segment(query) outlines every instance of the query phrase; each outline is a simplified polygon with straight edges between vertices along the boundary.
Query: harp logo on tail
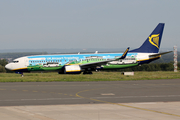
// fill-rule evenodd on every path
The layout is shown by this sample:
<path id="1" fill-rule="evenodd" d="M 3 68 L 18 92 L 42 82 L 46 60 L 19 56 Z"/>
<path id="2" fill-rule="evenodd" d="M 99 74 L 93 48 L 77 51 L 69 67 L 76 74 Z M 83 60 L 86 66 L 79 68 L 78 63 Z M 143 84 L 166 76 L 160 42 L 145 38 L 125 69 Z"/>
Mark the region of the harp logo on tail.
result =
<path id="1" fill-rule="evenodd" d="M 156 34 L 149 36 L 149 42 L 153 45 L 159 49 L 159 34 Z"/>

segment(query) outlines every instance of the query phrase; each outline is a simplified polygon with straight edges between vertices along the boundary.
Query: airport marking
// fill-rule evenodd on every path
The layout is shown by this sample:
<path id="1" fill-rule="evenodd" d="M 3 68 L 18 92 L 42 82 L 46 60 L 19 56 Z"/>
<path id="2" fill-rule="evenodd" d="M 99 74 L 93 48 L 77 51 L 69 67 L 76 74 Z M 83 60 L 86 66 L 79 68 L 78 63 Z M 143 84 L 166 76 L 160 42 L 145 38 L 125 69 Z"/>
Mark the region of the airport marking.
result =
<path id="1" fill-rule="evenodd" d="M 107 96 L 111 96 L 116 94 L 113 93 L 103 93 L 100 95 Z"/>
<path id="2" fill-rule="evenodd" d="M 82 98 L 91 100 L 104 103 L 110 104 L 117 105 L 125 107 L 132 108 L 140 110 L 153 112 L 157 113 L 166 114 L 164 115 L 169 115 L 173 116 L 180 117 L 180 115 L 173 114 L 159 111 L 149 109 L 137 107 L 132 106 L 123 104 L 110 102 L 96 99 L 92 98 L 85 97 L 78 95 L 81 93 L 89 91 L 97 90 L 102 89 L 106 89 L 104 88 L 101 88 L 97 89 L 93 89 L 80 91 L 76 93 L 76 96 Z M 170 95 L 168 96 L 172 96 L 174 95 Z M 180 96 L 179 94 L 178 96 Z"/>

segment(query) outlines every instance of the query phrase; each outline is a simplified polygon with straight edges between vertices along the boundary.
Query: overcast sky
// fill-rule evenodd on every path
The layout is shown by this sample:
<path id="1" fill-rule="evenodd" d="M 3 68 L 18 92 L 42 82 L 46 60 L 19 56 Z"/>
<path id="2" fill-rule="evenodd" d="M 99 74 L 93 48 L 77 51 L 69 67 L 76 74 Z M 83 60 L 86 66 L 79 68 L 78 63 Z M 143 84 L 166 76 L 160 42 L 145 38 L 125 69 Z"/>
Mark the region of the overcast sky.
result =
<path id="1" fill-rule="evenodd" d="M 133 48 L 139 47 L 157 25 L 159 23 L 165 23 L 165 26 L 161 44 L 161 48 L 171 48 L 175 45 L 180 46 L 180 41 L 179 37 L 180 33 L 180 0 L 0 0 L 0 49 L 34 49 L 57 48 L 83 48 L 125 48 L 129 46 Z"/>

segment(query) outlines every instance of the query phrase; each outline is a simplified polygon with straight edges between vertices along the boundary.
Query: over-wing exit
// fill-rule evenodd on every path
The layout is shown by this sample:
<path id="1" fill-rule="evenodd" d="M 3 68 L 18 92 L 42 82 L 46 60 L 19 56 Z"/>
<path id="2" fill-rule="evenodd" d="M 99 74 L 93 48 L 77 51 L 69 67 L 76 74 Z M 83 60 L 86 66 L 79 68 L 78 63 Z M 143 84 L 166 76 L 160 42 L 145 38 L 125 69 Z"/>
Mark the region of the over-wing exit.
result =
<path id="1" fill-rule="evenodd" d="M 56 71 L 60 74 L 68 74 L 75 73 L 79 74 L 83 71 L 83 74 L 92 74 L 92 71 L 101 70 L 115 69 L 119 69 L 136 66 L 146 63 L 150 63 L 152 61 L 160 58 L 162 54 L 166 54 L 172 51 L 161 53 L 159 53 L 159 50 L 161 42 L 164 27 L 164 23 L 159 23 L 157 26 L 140 47 L 136 49 L 129 51 L 129 48 L 126 49 L 124 53 L 105 53 L 83 54 L 71 54 L 49 55 L 45 55 L 27 56 L 18 58 L 14 60 L 10 63 L 5 66 L 5 68 L 15 72 L 18 73 L 23 74 L 23 72 L 40 71 Z"/>

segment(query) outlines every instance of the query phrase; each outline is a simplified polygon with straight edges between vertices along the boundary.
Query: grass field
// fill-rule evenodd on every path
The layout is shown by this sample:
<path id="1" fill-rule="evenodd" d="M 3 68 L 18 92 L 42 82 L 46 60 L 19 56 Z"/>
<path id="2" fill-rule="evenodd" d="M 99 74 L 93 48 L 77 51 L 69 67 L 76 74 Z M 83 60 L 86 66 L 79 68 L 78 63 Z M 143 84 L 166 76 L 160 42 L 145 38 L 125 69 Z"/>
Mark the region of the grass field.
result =
<path id="1" fill-rule="evenodd" d="M 121 72 L 93 72 L 93 75 L 86 75 L 80 74 L 76 75 L 64 74 L 57 74 L 56 72 L 48 73 L 24 73 L 24 77 L 20 77 L 22 76 L 20 74 L 10 73 L 0 73 L 0 82 L 50 82 L 54 81 L 65 82 L 70 82 L 81 81 L 79 82 L 88 81 L 120 81 L 139 80 L 145 80 L 170 79 L 180 79 L 180 72 L 166 71 L 167 72 L 157 71 L 155 72 L 135 72 L 134 76 L 126 76 L 121 74 Z"/>

